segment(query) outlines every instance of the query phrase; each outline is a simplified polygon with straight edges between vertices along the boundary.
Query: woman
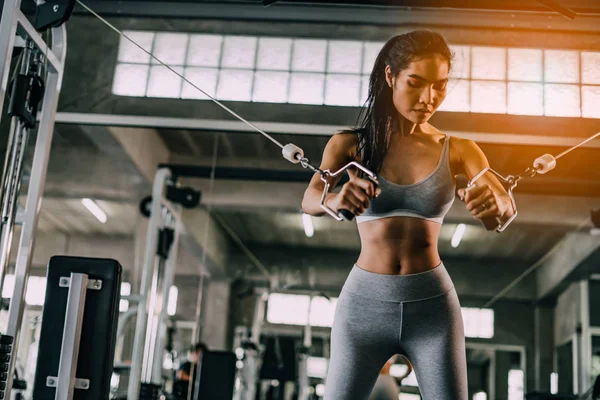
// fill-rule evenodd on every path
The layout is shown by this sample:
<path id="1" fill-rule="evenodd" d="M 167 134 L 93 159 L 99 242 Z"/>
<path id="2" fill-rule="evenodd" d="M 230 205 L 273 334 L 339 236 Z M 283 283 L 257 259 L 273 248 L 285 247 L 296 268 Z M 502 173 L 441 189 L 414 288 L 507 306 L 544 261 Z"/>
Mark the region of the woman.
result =
<path id="1" fill-rule="evenodd" d="M 333 135 L 323 153 L 321 169 L 337 170 L 354 159 L 378 175 L 379 188 L 353 171 L 349 171 L 350 180 L 336 193 L 329 193 L 325 200 L 327 206 L 335 211 L 346 209 L 355 213 L 361 242 L 361 252 L 346 281 L 339 297 L 331 337 L 331 357 L 326 384 L 325 400 L 367 399 L 384 362 L 396 353 L 406 356 L 413 365 L 423 398 L 427 400 L 467 400 L 467 388 L 465 344 L 460 305 L 450 277 L 440 259 L 437 244 L 443 218 L 452 205 L 456 194 L 455 175 L 462 174 L 470 179 L 489 164 L 485 156 L 473 141 L 447 136 L 427 122 L 445 98 L 452 55 L 442 35 L 428 31 L 415 31 L 393 37 L 383 47 L 376 60 L 370 77 L 368 98 L 359 126 L 354 130 Z M 509 196 L 492 174 L 485 174 L 470 191 L 459 189 L 458 194 L 474 217 L 507 219 L 514 213 Z M 319 206 L 324 183 L 315 175 L 305 192 L 302 204 L 304 212 L 316 216 L 325 214 Z M 332 188 L 339 181 L 331 180 Z"/>

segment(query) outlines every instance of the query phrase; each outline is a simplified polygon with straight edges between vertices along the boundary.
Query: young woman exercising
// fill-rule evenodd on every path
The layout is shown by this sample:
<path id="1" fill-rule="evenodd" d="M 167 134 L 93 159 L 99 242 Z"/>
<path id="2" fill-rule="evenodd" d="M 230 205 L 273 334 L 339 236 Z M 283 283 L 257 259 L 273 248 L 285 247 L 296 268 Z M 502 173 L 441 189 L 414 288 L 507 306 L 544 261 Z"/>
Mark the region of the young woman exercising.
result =
<path id="1" fill-rule="evenodd" d="M 403 354 L 413 365 L 424 400 L 467 400 L 467 384 L 465 342 L 460 304 L 452 281 L 439 256 L 437 244 L 442 222 L 457 195 L 455 176 L 461 174 L 470 179 L 488 165 L 486 157 L 475 142 L 445 135 L 427 122 L 445 99 L 452 54 L 444 38 L 438 33 L 420 30 L 392 37 L 380 50 L 370 77 L 368 98 L 358 128 L 333 135 L 325 148 L 320 169 L 336 171 L 354 159 L 376 174 L 379 182 L 378 188 L 356 171 L 348 170 L 350 178 L 337 193 L 328 193 L 325 202 L 335 212 L 346 208 L 355 214 L 361 242 L 361 252 L 346 281 L 339 297 L 331 337 L 331 356 L 326 382 L 325 400 L 368 399 L 382 366 L 393 354 Z M 510 198 L 493 174 L 485 174 L 470 191 L 459 189 L 458 194 L 475 219 L 496 218 L 507 220 L 514 212 Z M 320 202 L 324 184 L 316 174 L 305 191 L 302 206 L 304 212 L 315 216 L 324 215 Z M 340 181 L 331 179 L 332 187 Z"/>

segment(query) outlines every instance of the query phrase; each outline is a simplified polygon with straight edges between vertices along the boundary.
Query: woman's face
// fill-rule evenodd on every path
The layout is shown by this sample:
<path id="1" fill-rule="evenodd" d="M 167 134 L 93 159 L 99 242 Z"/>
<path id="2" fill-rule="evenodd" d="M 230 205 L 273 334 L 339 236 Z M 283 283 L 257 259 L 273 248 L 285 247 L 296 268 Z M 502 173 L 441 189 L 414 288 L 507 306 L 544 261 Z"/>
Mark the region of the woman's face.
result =
<path id="1" fill-rule="evenodd" d="M 426 123 L 446 97 L 446 92 L 449 70 L 448 61 L 438 55 L 411 62 L 409 66 L 395 76 L 392 75 L 390 67 L 385 68 L 387 84 L 392 88 L 394 105 L 397 111 L 408 120 L 416 124 Z"/>

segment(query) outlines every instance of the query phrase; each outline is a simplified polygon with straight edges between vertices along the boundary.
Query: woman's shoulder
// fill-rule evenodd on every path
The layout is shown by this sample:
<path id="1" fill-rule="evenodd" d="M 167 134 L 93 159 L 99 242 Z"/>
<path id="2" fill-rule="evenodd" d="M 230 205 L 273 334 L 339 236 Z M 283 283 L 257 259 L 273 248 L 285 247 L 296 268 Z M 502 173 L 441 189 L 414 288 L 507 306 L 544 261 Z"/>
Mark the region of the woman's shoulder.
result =
<path id="1" fill-rule="evenodd" d="M 337 132 L 330 138 L 328 143 L 328 147 L 334 148 L 338 151 L 346 152 L 351 155 L 355 155 L 357 151 L 360 138 L 359 132 L 352 130 L 342 130 Z"/>
<path id="2" fill-rule="evenodd" d="M 451 148 L 458 150 L 469 151 L 478 146 L 473 140 L 450 135 L 443 132 L 432 125 L 427 124 L 426 128 L 428 133 L 433 135 L 437 137 L 441 140 L 448 140 Z"/>

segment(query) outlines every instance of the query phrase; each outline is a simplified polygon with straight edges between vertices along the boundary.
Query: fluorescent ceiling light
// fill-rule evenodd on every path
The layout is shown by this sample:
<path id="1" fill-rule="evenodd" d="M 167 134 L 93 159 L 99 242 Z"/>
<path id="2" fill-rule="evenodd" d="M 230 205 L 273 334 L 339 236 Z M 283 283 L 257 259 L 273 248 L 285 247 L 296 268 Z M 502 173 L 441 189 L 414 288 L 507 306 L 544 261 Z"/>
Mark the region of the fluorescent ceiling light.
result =
<path id="1" fill-rule="evenodd" d="M 84 206 L 102 223 L 105 223 L 107 220 L 107 216 L 105 212 L 92 200 L 88 198 L 83 198 L 81 201 Z"/>
<path id="2" fill-rule="evenodd" d="M 459 245 L 466 230 L 466 225 L 464 224 L 458 224 L 451 240 L 451 244 L 453 248 L 455 248 Z"/>
<path id="3" fill-rule="evenodd" d="M 307 237 L 312 237 L 314 234 L 314 226 L 312 221 L 312 217 L 308 214 L 304 213 L 303 212 L 302 217 L 304 227 L 304 231 Z"/>

